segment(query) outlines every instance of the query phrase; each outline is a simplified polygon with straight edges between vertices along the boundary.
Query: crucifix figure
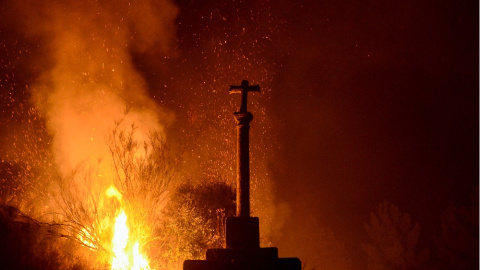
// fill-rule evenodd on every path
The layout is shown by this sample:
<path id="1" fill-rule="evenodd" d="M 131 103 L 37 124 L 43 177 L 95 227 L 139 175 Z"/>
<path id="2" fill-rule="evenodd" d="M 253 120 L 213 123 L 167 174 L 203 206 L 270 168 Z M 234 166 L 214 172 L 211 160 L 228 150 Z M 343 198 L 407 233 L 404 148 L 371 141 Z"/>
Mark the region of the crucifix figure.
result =
<path id="1" fill-rule="evenodd" d="M 249 83 L 247 80 L 243 80 L 240 86 L 238 86 L 230 85 L 230 89 L 229 92 L 230 94 L 235 93 L 241 93 L 242 95 L 241 106 L 239 112 L 243 113 L 247 112 L 247 93 L 250 92 L 260 92 L 260 88 L 259 85 L 249 85 Z M 236 90 L 239 89 L 241 90 Z"/>

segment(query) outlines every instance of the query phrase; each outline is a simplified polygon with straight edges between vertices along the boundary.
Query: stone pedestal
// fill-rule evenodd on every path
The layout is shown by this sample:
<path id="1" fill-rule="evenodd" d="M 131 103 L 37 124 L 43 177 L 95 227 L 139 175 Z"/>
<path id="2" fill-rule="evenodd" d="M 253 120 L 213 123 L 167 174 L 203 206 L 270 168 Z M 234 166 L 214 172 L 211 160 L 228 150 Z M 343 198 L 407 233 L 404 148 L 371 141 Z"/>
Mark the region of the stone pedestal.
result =
<path id="1" fill-rule="evenodd" d="M 301 261 L 297 258 L 279 258 L 277 247 L 260 248 L 259 241 L 259 219 L 256 217 L 231 217 L 227 218 L 226 229 L 226 248 L 208 249 L 206 253 L 206 260 L 188 260 L 184 261 L 183 270 L 301 270 Z"/>
<path id="2" fill-rule="evenodd" d="M 259 238 L 259 219 L 256 217 L 229 217 L 226 221 L 226 247 L 235 249 L 258 248 L 260 247 Z"/>

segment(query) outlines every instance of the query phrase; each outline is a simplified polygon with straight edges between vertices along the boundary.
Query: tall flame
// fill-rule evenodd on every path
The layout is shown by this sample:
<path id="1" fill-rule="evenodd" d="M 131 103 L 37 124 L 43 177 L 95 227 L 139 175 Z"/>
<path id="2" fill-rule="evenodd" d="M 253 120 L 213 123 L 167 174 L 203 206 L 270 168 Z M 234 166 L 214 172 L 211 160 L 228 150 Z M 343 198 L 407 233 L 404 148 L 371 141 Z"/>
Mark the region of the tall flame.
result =
<path id="1" fill-rule="evenodd" d="M 114 230 L 114 236 L 112 240 L 113 247 L 112 248 L 114 255 L 112 259 L 112 265 L 111 270 L 117 270 L 128 269 L 129 262 L 128 255 L 125 250 L 127 246 L 128 242 L 128 238 L 129 230 L 126 223 L 127 219 L 127 216 L 122 208 L 116 219 Z"/>
<path id="2" fill-rule="evenodd" d="M 139 243 L 137 242 L 136 242 L 133 249 L 133 266 L 130 268 L 133 270 L 150 269 L 149 266 L 148 260 L 145 256 L 140 253 L 139 247 Z"/>
<path id="3" fill-rule="evenodd" d="M 113 255 L 111 265 L 111 270 L 148 270 L 150 269 L 148 260 L 146 256 L 140 253 L 139 242 L 135 242 L 133 249 L 129 243 L 129 229 L 127 225 L 127 215 L 122 207 L 116 217 L 114 228 L 114 235 L 112 239 L 112 249 Z M 111 186 L 107 189 L 106 193 L 108 197 L 114 197 L 120 201 L 122 197 L 120 192 L 113 186 Z"/>

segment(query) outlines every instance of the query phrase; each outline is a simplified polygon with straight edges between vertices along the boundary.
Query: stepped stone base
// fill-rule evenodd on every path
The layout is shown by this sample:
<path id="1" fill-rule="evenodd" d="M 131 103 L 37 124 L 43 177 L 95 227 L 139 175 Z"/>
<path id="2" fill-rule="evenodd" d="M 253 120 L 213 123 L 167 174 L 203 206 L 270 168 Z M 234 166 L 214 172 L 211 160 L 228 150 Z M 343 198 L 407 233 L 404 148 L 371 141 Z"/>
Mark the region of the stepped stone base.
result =
<path id="1" fill-rule="evenodd" d="M 297 258 L 278 258 L 278 249 L 274 247 L 264 248 L 259 248 L 259 229 L 258 218 L 252 217 L 235 217 L 227 219 L 227 248 L 209 249 L 206 253 L 206 260 L 188 260 L 184 261 L 183 270 L 301 270 L 301 261 Z"/>
<path id="2" fill-rule="evenodd" d="M 272 260 L 262 260 L 256 261 L 256 260 L 228 262 L 224 261 L 193 260 L 188 260 L 184 261 L 183 269 L 186 270 L 301 270 L 301 261 L 297 258 L 280 258 Z"/>

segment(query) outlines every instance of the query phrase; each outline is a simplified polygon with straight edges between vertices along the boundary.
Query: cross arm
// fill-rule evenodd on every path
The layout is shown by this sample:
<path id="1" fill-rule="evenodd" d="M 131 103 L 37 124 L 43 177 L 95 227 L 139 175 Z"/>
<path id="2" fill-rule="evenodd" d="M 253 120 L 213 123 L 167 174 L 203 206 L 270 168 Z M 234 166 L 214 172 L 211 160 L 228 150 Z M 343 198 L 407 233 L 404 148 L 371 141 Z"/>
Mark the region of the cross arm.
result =
<path id="1" fill-rule="evenodd" d="M 229 93 L 241 93 L 243 89 L 249 92 L 260 92 L 260 86 L 258 85 L 253 85 L 245 87 L 244 88 L 241 84 L 240 86 L 230 85 Z"/>
<path id="2" fill-rule="evenodd" d="M 247 112 L 247 93 L 250 92 L 260 92 L 260 86 L 258 85 L 249 85 L 248 81 L 244 80 L 243 80 L 241 84 L 242 85 L 236 86 L 234 85 L 230 85 L 229 94 L 236 93 L 241 93 L 242 95 L 242 99 L 241 103 L 240 112 Z"/>

